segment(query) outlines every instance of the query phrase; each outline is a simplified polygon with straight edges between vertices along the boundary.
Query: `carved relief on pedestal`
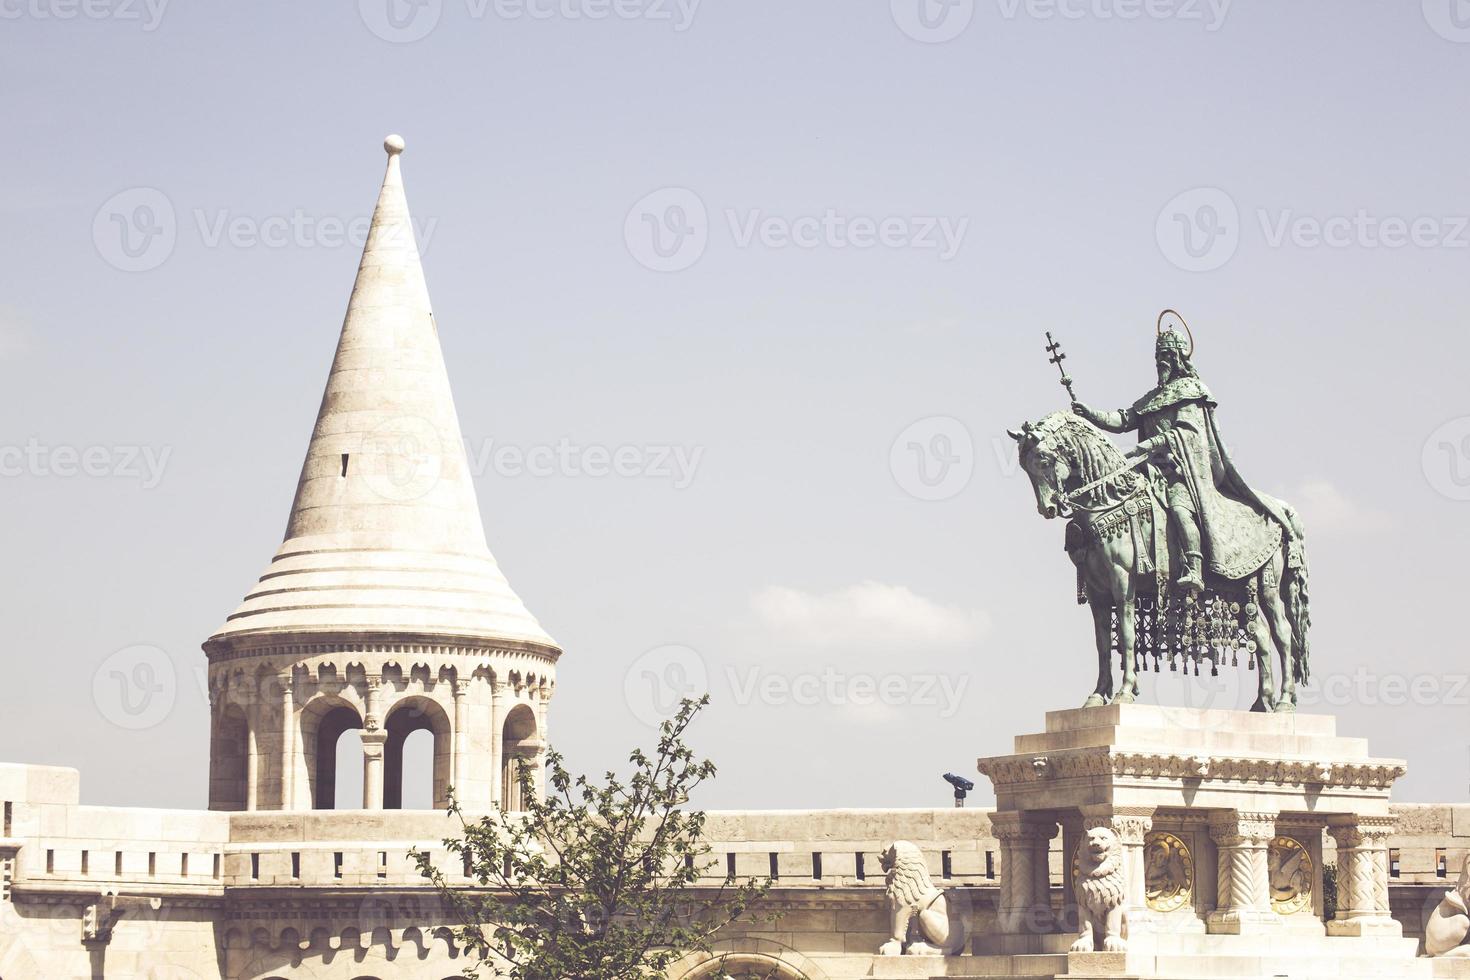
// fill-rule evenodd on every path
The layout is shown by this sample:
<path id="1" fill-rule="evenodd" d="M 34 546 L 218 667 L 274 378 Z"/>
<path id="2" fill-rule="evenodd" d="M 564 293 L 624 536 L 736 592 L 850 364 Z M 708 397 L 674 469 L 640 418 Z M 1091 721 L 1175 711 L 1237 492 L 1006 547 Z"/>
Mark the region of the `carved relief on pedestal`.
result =
<path id="1" fill-rule="evenodd" d="M 1185 842 L 1175 835 L 1165 832 L 1154 832 L 1147 835 L 1144 847 L 1146 901 L 1149 909 L 1161 913 L 1168 913 L 1190 907 L 1193 901 L 1195 873 L 1193 856 Z"/>
<path id="2" fill-rule="evenodd" d="M 1272 909 L 1279 915 L 1288 916 L 1313 909 L 1314 864 L 1307 849 L 1296 839 L 1279 835 L 1271 843 L 1268 854 L 1268 868 Z"/>

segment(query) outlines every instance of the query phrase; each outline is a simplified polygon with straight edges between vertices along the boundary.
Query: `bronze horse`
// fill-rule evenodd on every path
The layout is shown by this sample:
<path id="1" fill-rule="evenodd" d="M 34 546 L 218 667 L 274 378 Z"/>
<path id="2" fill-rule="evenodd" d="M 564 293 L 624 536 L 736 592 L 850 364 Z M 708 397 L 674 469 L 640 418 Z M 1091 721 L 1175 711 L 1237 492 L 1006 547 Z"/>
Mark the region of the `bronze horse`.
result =
<path id="1" fill-rule="evenodd" d="M 1173 670 L 1179 655 L 1198 666 L 1207 661 L 1214 673 L 1226 654 L 1243 648 L 1260 669 L 1258 696 L 1251 711 L 1293 712 L 1297 704 L 1296 684 L 1309 678 L 1308 584 L 1301 526 L 1294 509 L 1282 502 L 1279 508 L 1292 526 L 1283 529 L 1282 546 L 1259 567 L 1237 581 L 1208 576 L 1206 598 L 1178 593 L 1169 587 L 1166 570 L 1170 563 L 1166 516 L 1153 486 L 1097 427 L 1070 412 L 1057 412 L 1010 435 L 1018 442 L 1021 465 L 1031 479 L 1039 512 L 1044 518 L 1070 517 L 1066 546 L 1078 570 L 1079 600 L 1088 602 L 1094 619 L 1099 668 L 1097 686 L 1083 706 L 1134 702 L 1139 694 L 1137 671 L 1151 653 L 1156 671 L 1166 654 Z M 1122 663 L 1122 687 L 1115 696 L 1110 658 L 1116 644 Z M 1281 662 L 1281 688 L 1278 696 L 1270 656 L 1273 642 Z M 1141 645 L 1138 625 L 1141 604 L 1147 606 L 1150 630 Z"/>

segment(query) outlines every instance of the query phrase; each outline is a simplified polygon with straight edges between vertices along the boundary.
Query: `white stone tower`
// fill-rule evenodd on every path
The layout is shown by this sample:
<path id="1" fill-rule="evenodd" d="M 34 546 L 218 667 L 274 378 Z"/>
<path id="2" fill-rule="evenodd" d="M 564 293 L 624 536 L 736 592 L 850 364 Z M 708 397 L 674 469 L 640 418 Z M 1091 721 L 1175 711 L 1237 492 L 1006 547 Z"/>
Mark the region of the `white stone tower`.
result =
<path id="1" fill-rule="evenodd" d="M 467 809 L 520 808 L 515 759 L 531 759 L 539 775 L 556 664 L 561 652 L 512 590 L 488 549 L 400 176 L 401 138 L 386 139 L 388 164 L 282 544 L 253 590 L 207 643 L 211 705 L 211 810 L 302 810 L 334 807 L 337 739 L 348 729 L 361 729 L 365 810 L 402 806 L 404 740 L 419 729 L 431 731 L 434 745 L 432 783 L 435 806 L 445 803 L 450 785 Z"/>

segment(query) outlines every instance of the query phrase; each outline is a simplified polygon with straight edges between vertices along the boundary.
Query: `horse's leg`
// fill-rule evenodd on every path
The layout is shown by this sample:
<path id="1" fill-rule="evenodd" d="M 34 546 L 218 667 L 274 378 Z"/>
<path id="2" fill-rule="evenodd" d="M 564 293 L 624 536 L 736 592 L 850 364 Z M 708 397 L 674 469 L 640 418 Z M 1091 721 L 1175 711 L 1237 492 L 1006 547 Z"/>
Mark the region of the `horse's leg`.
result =
<path id="1" fill-rule="evenodd" d="M 1123 666 L 1123 677 L 1116 703 L 1130 704 L 1135 702 L 1138 695 L 1138 682 L 1135 659 L 1136 627 L 1136 586 L 1131 570 L 1131 563 L 1123 566 L 1116 565 L 1112 568 L 1114 601 L 1118 611 L 1120 650 Z"/>
<path id="2" fill-rule="evenodd" d="M 1249 633 L 1256 646 L 1256 663 L 1259 675 L 1258 697 L 1250 710 L 1254 712 L 1269 712 L 1273 710 L 1275 690 L 1273 675 L 1272 656 L 1272 639 L 1267 624 L 1264 599 L 1249 625 Z M 1255 577 L 1259 587 L 1264 587 L 1266 577 L 1264 572 L 1257 572 Z"/>
<path id="3" fill-rule="evenodd" d="M 1280 583 L 1285 566 L 1279 552 L 1269 567 L 1272 573 L 1270 583 L 1263 583 L 1262 596 L 1262 606 L 1279 654 L 1283 676 L 1281 680 L 1280 693 L 1274 704 L 1273 711 L 1290 712 L 1295 711 L 1296 699 L 1294 661 L 1294 634 L 1281 592 Z"/>
<path id="4" fill-rule="evenodd" d="M 1084 703 L 1084 707 L 1093 707 L 1107 704 L 1113 693 L 1111 666 L 1112 634 L 1112 604 L 1108 593 L 1089 590 L 1089 604 L 1094 620 L 1095 634 L 1099 665 L 1099 674 L 1096 688 Z"/>

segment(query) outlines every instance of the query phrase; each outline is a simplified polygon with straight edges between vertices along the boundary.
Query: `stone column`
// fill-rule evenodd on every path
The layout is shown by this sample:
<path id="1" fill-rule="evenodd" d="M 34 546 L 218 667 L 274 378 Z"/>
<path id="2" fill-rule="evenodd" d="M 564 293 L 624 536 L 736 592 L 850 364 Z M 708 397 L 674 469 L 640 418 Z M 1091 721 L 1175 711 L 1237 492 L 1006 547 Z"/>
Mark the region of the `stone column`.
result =
<path id="1" fill-rule="evenodd" d="M 535 781 L 534 786 L 537 800 L 544 799 L 546 787 L 546 757 L 550 747 L 547 724 L 550 695 L 549 685 L 544 680 L 538 685 L 536 696 L 537 730 L 536 734 L 539 744 L 534 762 Z"/>
<path id="2" fill-rule="evenodd" d="M 456 679 L 453 683 L 453 731 L 451 745 L 451 773 L 450 780 L 457 797 L 462 800 L 464 796 L 464 785 L 468 778 L 468 737 L 466 715 L 466 700 L 470 687 L 470 679 L 462 680 Z"/>
<path id="3" fill-rule="evenodd" d="M 502 678 L 496 676 L 491 679 L 492 691 L 490 717 L 491 769 L 490 782 L 491 804 L 503 809 L 505 799 L 502 776 L 503 764 L 503 732 L 504 704 L 506 685 Z"/>
<path id="4" fill-rule="evenodd" d="M 1087 831 L 1100 827 L 1112 830 L 1117 835 L 1122 846 L 1122 858 L 1126 884 L 1125 913 L 1130 933 L 1148 932 L 1153 928 L 1153 914 L 1147 904 L 1147 888 L 1144 855 L 1145 840 L 1151 830 L 1155 807 L 1117 806 L 1104 804 L 1080 808 L 1083 818 L 1082 831 L 1084 838 Z M 1068 878 L 1073 855 L 1068 853 L 1065 857 L 1069 867 Z"/>
<path id="5" fill-rule="evenodd" d="M 1337 911 L 1334 919 L 1326 925 L 1331 936 L 1402 936 L 1402 925 L 1391 916 L 1389 897 L 1388 840 L 1394 828 L 1392 817 L 1342 816 L 1329 819 L 1328 831 L 1337 843 Z"/>
<path id="6" fill-rule="evenodd" d="M 257 810 L 259 797 L 258 789 L 260 765 L 258 741 L 259 713 L 255 704 L 251 703 L 245 707 L 247 722 L 246 753 L 245 765 L 246 775 L 246 791 L 245 808 L 248 812 Z"/>
<path id="7" fill-rule="evenodd" d="M 381 677 L 371 674 L 367 679 L 364 726 L 361 735 L 364 758 L 363 808 L 369 810 L 382 810 L 384 805 L 384 776 L 383 772 L 384 748 L 388 733 L 382 728 L 381 713 Z"/>
<path id="8" fill-rule="evenodd" d="M 1073 875 L 1073 861 L 1085 832 L 1083 819 L 1080 812 L 1064 815 L 1061 822 L 1062 831 L 1063 891 L 1061 921 L 1066 931 L 1072 931 L 1080 926 L 1080 922 L 1076 896 L 1076 881 Z"/>
<path id="9" fill-rule="evenodd" d="M 1217 904 L 1206 920 L 1208 933 L 1236 935 L 1269 931 L 1283 927 L 1283 922 L 1271 907 L 1268 858 L 1270 844 L 1275 835 L 1276 815 L 1272 813 L 1228 810 L 1211 813 L 1209 827 L 1210 836 L 1217 848 Z"/>
<path id="10" fill-rule="evenodd" d="M 381 810 L 384 806 L 384 746 L 387 739 L 387 733 L 381 729 L 370 731 L 365 729 L 361 735 L 364 758 L 363 799 L 363 808 L 369 810 Z"/>
<path id="11" fill-rule="evenodd" d="M 1000 932 L 1014 934 L 1044 934 L 1053 932 L 1056 924 L 1050 901 L 1049 844 L 1059 831 L 1056 821 L 1020 812 L 991 813 L 992 833 L 1000 844 L 1001 866 L 999 924 Z"/>
<path id="12" fill-rule="evenodd" d="M 282 742 L 281 771 L 281 810 L 290 810 L 294 808 L 295 783 L 296 782 L 294 693 L 293 688 L 294 672 L 289 669 L 281 680 Z"/>

